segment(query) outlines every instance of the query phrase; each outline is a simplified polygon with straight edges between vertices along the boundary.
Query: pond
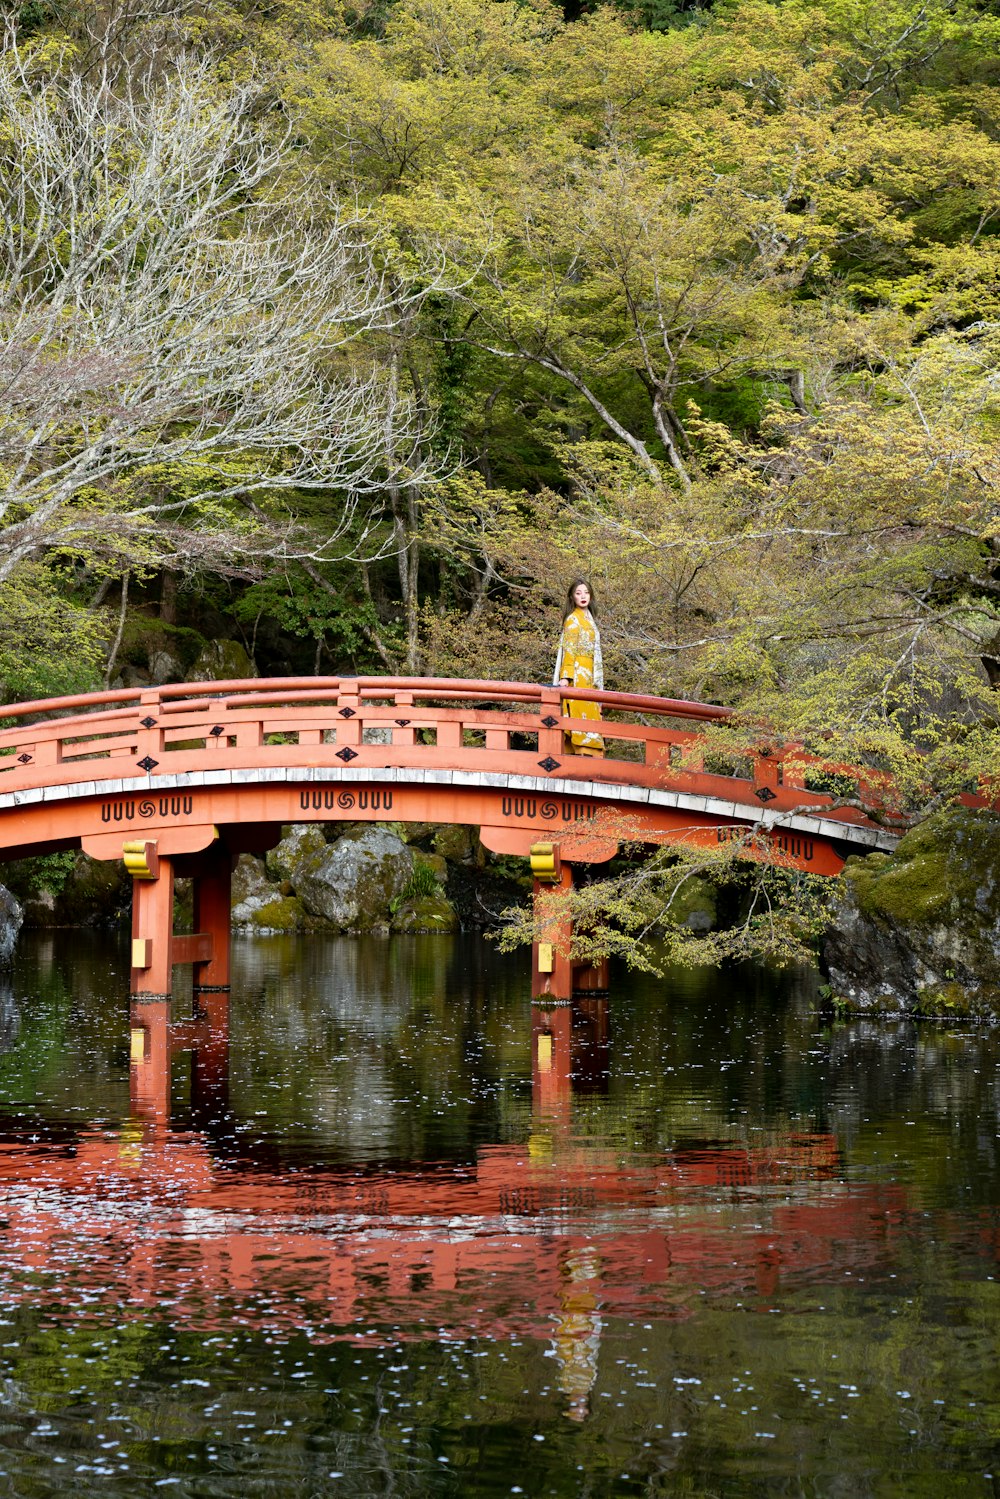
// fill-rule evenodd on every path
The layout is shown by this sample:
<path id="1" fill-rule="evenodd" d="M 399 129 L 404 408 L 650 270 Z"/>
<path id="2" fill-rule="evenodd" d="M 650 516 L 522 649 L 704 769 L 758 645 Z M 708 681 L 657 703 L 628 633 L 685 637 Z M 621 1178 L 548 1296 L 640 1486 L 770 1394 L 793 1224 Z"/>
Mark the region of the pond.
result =
<path id="1" fill-rule="evenodd" d="M 0 1496 L 509 1495 L 872 1496 L 1000 1494 L 1000 1183 L 997 1034 L 986 1030 L 833 1021 L 822 1014 L 814 975 L 738 970 L 645 977 L 614 973 L 611 997 L 581 996 L 572 1007 L 531 1008 L 526 958 L 500 956 L 474 937 L 238 939 L 231 995 L 128 1010 L 128 947 L 108 936 L 63 932 L 24 936 L 0 1000 Z"/>

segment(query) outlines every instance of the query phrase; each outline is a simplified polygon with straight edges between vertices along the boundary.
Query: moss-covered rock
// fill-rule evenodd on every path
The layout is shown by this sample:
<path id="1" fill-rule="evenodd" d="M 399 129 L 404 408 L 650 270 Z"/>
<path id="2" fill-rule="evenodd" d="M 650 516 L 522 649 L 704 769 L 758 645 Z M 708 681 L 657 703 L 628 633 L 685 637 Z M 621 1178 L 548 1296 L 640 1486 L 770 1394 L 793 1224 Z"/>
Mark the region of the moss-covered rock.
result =
<path id="1" fill-rule="evenodd" d="M 398 822 L 381 824 L 392 831 L 404 842 L 411 845 L 430 845 L 440 825 L 424 822 L 406 823 Z"/>
<path id="2" fill-rule="evenodd" d="M 5 886 L 0 885 L 0 964 L 5 965 L 10 961 L 22 922 L 23 914 L 19 903 Z"/>
<path id="3" fill-rule="evenodd" d="M 298 866 L 295 877 L 295 891 L 309 914 L 322 920 L 330 929 L 342 931 L 388 931 L 394 906 L 410 881 L 413 873 L 414 855 L 410 848 L 380 825 L 374 824 L 358 832 L 345 835 Z"/>
<path id="4" fill-rule="evenodd" d="M 310 923 L 300 901 L 293 897 L 283 895 L 279 892 L 273 892 L 246 903 L 233 913 L 233 927 L 245 931 L 266 934 L 294 932 L 301 931 Z"/>
<path id="5" fill-rule="evenodd" d="M 472 864 L 477 862 L 477 856 L 481 849 L 476 829 L 461 825 L 445 825 L 438 828 L 434 834 L 432 845 L 435 853 L 451 864 Z"/>
<path id="6" fill-rule="evenodd" d="M 239 680 L 254 678 L 258 675 L 256 666 L 239 641 L 221 639 L 209 642 L 198 656 L 188 674 L 188 679 L 193 682 Z"/>
<path id="7" fill-rule="evenodd" d="M 132 891 L 131 880 L 121 860 L 94 860 L 77 849 L 10 862 L 4 869 L 5 882 L 22 907 L 24 925 L 30 928 L 115 925 L 127 920 L 130 911 Z"/>
<path id="8" fill-rule="evenodd" d="M 432 880 L 439 886 L 443 888 L 448 875 L 448 863 L 445 858 L 437 854 L 430 854 L 417 850 L 413 850 L 413 871 L 410 879 L 418 882 Z"/>
<path id="9" fill-rule="evenodd" d="M 457 930 L 459 923 L 458 913 L 443 891 L 436 894 L 421 896 L 403 901 L 392 914 L 391 931 L 403 933 L 450 932 Z"/>
<path id="10" fill-rule="evenodd" d="M 305 867 L 326 849 L 327 843 L 323 824 L 296 824 L 288 828 L 281 840 L 265 857 L 265 869 L 272 882 L 288 881 L 294 888 L 298 870 Z"/>
<path id="11" fill-rule="evenodd" d="M 831 911 L 832 921 L 823 946 L 833 996 L 851 1009 L 948 1015 L 1000 1014 L 1000 816 L 990 811 L 959 808 L 938 813 L 905 835 L 894 852 L 848 859 Z"/>

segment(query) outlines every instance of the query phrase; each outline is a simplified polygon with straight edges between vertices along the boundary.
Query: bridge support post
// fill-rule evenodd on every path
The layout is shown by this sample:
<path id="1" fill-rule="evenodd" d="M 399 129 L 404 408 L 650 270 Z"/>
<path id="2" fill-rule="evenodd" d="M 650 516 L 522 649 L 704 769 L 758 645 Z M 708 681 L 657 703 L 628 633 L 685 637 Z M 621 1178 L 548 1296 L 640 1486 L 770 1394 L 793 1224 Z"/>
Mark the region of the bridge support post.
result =
<path id="1" fill-rule="evenodd" d="M 567 893 L 573 889 L 572 866 L 566 862 L 558 862 L 553 874 L 545 879 L 535 878 L 533 894 L 537 935 L 532 947 L 532 998 L 569 1001 L 573 996 L 573 966 L 569 950 L 572 937 L 572 920 L 569 913 L 546 919 L 541 916 L 540 905 L 543 897 L 558 892 Z"/>
<path id="2" fill-rule="evenodd" d="M 193 880 L 193 931 L 211 938 L 211 956 L 205 960 L 194 962 L 193 985 L 195 993 L 228 991 L 230 984 L 232 858 L 228 851 L 215 845 L 200 856 Z"/>
<path id="3" fill-rule="evenodd" d="M 174 876 L 173 859 L 160 856 L 145 873 L 133 869 L 131 997 L 148 1000 L 169 1000 L 172 988 L 172 943 Z"/>

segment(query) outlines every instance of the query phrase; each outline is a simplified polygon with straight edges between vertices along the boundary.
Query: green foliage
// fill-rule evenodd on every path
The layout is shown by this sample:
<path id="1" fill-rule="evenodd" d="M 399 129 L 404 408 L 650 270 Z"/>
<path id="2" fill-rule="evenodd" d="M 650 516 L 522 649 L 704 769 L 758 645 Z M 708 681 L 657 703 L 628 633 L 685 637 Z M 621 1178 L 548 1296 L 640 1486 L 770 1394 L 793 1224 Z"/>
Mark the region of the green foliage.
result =
<path id="1" fill-rule="evenodd" d="M 62 891 L 76 863 L 78 855 L 75 851 L 67 850 L 7 863 L 4 867 L 4 883 L 20 899 L 45 892 L 57 895 Z"/>
<path id="2" fill-rule="evenodd" d="M 22 37 L 29 37 L 51 25 L 56 19 L 56 7 L 45 0 L 28 0 L 17 10 L 16 23 L 18 35 Z"/>
<path id="3" fill-rule="evenodd" d="M 743 839 L 713 848 L 671 846 L 570 891 L 543 896 L 535 909 L 512 909 L 504 912 L 504 925 L 497 934 L 501 948 L 508 951 L 534 940 L 551 940 L 561 917 L 570 917 L 573 932 L 570 949 L 575 961 L 598 961 L 613 955 L 635 970 L 661 974 L 669 965 L 702 966 L 751 956 L 782 968 L 810 958 L 826 920 L 829 881 L 770 863 L 773 853 L 761 837 L 749 831 Z M 686 921 L 692 907 L 692 887 L 696 887 L 700 903 L 712 891 L 718 905 L 738 906 L 738 916 L 714 930 L 693 929 Z"/>
<path id="4" fill-rule="evenodd" d="M 235 617 L 247 626 L 256 627 L 265 617 L 293 636 L 323 644 L 333 658 L 356 662 L 370 659 L 372 634 L 380 624 L 371 600 L 357 596 L 356 583 L 342 568 L 318 583 L 299 567 L 292 566 L 282 571 L 276 571 L 247 587 L 232 607 Z"/>
<path id="5" fill-rule="evenodd" d="M 397 897 L 390 902 L 390 909 L 393 914 L 406 903 L 441 894 L 442 887 L 432 867 L 428 864 L 418 859 L 414 864 L 411 874 L 406 884 Z"/>
<path id="6" fill-rule="evenodd" d="M 83 607 L 71 593 L 71 578 L 67 570 L 56 565 L 24 564 L 0 586 L 0 683 L 7 702 L 88 691 L 99 685 L 99 672 L 106 636 L 105 620 Z"/>

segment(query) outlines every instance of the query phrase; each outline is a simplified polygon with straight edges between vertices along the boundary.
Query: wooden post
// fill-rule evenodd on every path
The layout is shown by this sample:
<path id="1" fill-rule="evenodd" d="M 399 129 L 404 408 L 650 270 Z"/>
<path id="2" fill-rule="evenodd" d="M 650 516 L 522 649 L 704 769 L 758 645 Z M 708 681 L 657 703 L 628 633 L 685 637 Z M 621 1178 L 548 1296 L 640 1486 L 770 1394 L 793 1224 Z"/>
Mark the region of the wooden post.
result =
<path id="1" fill-rule="evenodd" d="M 130 990 L 132 997 L 147 1000 L 170 1000 L 172 985 L 172 940 L 174 877 L 173 859 L 165 857 L 147 863 L 148 873 L 130 865 L 133 878 L 131 983 Z"/>
<path id="2" fill-rule="evenodd" d="M 548 920 L 538 928 L 539 933 L 532 946 L 532 999 L 570 1000 L 573 992 L 573 966 L 569 951 L 572 935 L 572 920 L 568 913 Z M 567 861 L 560 861 L 556 879 L 534 880 L 534 902 L 537 917 L 542 897 L 558 892 L 568 893 L 573 889 L 572 867 Z"/>
<path id="3" fill-rule="evenodd" d="M 193 929 L 195 933 L 208 935 L 211 940 L 210 956 L 205 960 L 195 960 L 193 973 L 194 992 L 228 991 L 230 984 L 230 945 L 231 923 L 232 859 L 229 852 L 215 844 L 201 855 L 193 881 Z"/>

